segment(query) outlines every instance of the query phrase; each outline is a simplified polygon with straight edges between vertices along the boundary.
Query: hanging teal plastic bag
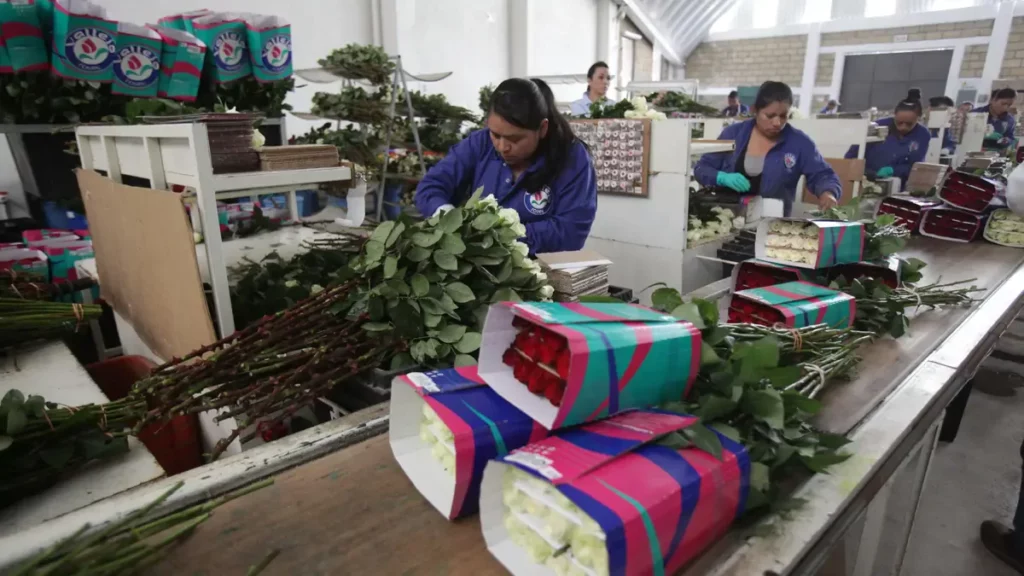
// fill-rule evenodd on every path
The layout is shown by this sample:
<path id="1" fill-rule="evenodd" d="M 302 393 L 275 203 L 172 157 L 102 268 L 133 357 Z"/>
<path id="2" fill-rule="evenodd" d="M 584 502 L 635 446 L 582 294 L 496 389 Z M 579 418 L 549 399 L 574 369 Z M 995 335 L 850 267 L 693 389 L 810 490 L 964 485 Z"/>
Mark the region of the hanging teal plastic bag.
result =
<path id="1" fill-rule="evenodd" d="M 161 55 L 163 43 L 160 35 L 151 29 L 127 23 L 119 23 L 116 46 L 117 53 L 113 67 L 114 73 L 113 93 L 137 97 L 156 97 L 158 93 Z"/>
<path id="2" fill-rule="evenodd" d="M 158 85 L 158 96 L 188 102 L 194 101 L 198 94 L 203 66 L 205 61 L 207 48 L 203 42 L 186 32 L 175 29 L 151 26 L 150 28 L 161 36 L 162 44 Z"/>
<path id="3" fill-rule="evenodd" d="M 52 66 L 54 74 L 67 78 L 79 80 L 108 83 L 113 81 L 113 66 L 116 56 L 117 22 L 105 19 L 106 13 L 104 9 L 86 0 L 57 0 L 54 16 L 54 55 Z"/>
<path id="4" fill-rule="evenodd" d="M 239 80 L 251 75 L 252 71 L 246 34 L 245 22 L 232 14 L 217 13 L 192 19 L 196 37 L 208 46 L 206 72 L 215 83 L 221 84 Z"/>
<path id="5" fill-rule="evenodd" d="M 193 11 L 164 17 L 158 20 L 158 26 L 189 32 L 194 35 L 194 31 L 191 20 L 195 18 L 211 14 L 211 11 L 207 9 Z"/>
<path id="6" fill-rule="evenodd" d="M 52 49 L 54 18 L 54 0 L 35 0 L 35 4 L 38 17 L 40 23 L 40 27 L 43 33 L 44 43 L 48 51 Z"/>
<path id="7" fill-rule="evenodd" d="M 34 0 L 0 0 L 0 30 L 10 67 L 13 72 L 41 71 L 48 69 L 49 65 L 43 34 Z"/>
<path id="8" fill-rule="evenodd" d="M 13 69 L 7 50 L 2 33 L 2 23 L 0 23 L 0 74 L 13 74 Z"/>
<path id="9" fill-rule="evenodd" d="M 250 48 L 249 52 L 253 70 L 253 74 L 257 81 L 264 83 L 273 82 L 286 79 L 292 75 L 292 44 L 290 24 L 282 18 L 275 16 L 251 15 L 246 18 L 247 41 Z"/>

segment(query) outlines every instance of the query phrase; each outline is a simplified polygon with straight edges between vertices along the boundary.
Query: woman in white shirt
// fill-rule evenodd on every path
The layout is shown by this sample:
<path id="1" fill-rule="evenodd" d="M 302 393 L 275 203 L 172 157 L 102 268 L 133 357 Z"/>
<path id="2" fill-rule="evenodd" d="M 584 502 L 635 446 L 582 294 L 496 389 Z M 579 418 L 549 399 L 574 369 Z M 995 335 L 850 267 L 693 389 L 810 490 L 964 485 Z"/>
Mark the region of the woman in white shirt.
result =
<path id="1" fill-rule="evenodd" d="M 588 80 L 588 88 L 581 99 L 571 103 L 571 115 L 579 117 L 590 117 L 590 106 L 596 102 L 606 104 L 612 102 L 606 96 L 610 83 L 610 78 L 608 66 L 605 62 L 600 61 L 593 64 L 588 70 L 587 76 Z"/>

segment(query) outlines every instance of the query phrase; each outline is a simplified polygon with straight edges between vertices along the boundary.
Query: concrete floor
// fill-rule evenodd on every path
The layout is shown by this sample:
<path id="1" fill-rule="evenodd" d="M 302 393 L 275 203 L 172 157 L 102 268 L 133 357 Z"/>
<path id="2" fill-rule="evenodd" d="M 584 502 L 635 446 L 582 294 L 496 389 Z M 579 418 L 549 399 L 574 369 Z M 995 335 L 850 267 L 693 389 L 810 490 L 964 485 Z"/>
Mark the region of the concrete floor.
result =
<path id="1" fill-rule="evenodd" d="M 940 444 L 932 461 L 901 576 L 1013 576 L 1017 573 L 990 554 L 979 541 L 979 526 L 985 519 L 995 519 L 1010 525 L 1014 513 L 1021 476 L 1021 462 L 1019 450 L 1024 434 L 1024 386 L 1024 367 L 1009 365 L 994 358 L 989 360 L 976 376 L 975 387 L 968 402 L 958 437 L 952 444 Z"/>

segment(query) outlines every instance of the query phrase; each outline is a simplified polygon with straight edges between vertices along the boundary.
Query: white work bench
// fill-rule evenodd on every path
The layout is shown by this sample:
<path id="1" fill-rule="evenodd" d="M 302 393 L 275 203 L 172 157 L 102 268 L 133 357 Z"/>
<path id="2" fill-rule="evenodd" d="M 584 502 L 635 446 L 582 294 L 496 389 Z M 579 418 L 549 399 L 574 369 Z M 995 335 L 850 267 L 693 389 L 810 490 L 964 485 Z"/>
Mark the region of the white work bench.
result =
<path id="1" fill-rule="evenodd" d="M 43 491 L 0 510 L 0 539 L 19 533 L 140 485 L 162 478 L 165 472 L 146 447 L 133 437 L 128 437 L 129 452 L 90 464 Z M 72 406 L 107 403 L 109 400 L 64 344 L 58 341 L 29 346 L 6 356 L 0 356 L 0 396 L 15 388 L 27 396 L 33 394 L 43 396 L 46 401 Z"/>

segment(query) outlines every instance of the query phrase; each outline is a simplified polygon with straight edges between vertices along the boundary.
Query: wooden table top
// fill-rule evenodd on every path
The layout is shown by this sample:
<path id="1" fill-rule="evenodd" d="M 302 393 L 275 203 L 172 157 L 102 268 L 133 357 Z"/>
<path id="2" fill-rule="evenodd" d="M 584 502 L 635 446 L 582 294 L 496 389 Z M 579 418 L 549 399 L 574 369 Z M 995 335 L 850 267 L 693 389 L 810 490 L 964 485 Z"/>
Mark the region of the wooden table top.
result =
<path id="1" fill-rule="evenodd" d="M 282 551 L 263 574 L 372 574 L 377 575 L 500 574 L 505 571 L 486 551 L 477 517 L 449 523 L 417 493 L 394 460 L 385 437 L 377 437 L 280 474 L 273 486 L 224 505 L 153 573 L 170 575 L 239 574 L 277 547 Z M 910 334 L 896 342 L 887 337 L 861 349 L 863 360 L 857 380 L 835 384 L 823 398 L 825 407 L 818 424 L 832 431 L 847 433 L 865 416 L 959 325 L 970 309 L 925 313 L 912 321 Z M 926 281 L 977 278 L 976 284 L 991 291 L 1000 285 L 1024 260 L 1024 251 L 982 243 L 960 244 L 916 237 L 904 256 L 915 256 L 927 261 Z M 728 546 L 714 546 L 712 554 L 728 554 Z"/>

